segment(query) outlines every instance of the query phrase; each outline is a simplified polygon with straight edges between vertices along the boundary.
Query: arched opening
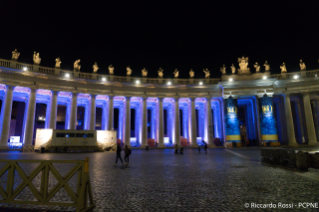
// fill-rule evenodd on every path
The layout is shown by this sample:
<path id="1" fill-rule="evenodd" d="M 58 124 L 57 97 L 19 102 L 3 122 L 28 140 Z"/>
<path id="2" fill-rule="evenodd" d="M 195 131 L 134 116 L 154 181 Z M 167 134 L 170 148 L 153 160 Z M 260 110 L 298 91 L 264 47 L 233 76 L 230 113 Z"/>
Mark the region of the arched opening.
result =
<path id="1" fill-rule="evenodd" d="M 117 138 L 119 138 L 119 110 L 118 108 L 114 108 L 113 113 L 114 114 L 113 121 L 113 127 L 116 132 L 117 130 Z"/>
<path id="2" fill-rule="evenodd" d="M 99 107 L 97 107 L 96 110 L 96 114 L 95 118 L 96 118 L 95 130 L 102 130 L 102 119 L 103 109 Z"/>
<path id="3" fill-rule="evenodd" d="M 9 138 L 9 140 L 11 136 L 17 136 L 20 138 L 20 142 L 24 141 L 23 140 L 23 137 L 25 125 L 25 118 L 26 113 L 25 109 L 26 107 L 26 103 L 24 102 L 17 101 L 13 101 L 12 106 L 12 110 L 10 123 Z"/>
<path id="4" fill-rule="evenodd" d="M 65 105 L 58 105 L 57 112 L 56 125 L 56 129 L 60 129 L 61 130 L 66 129 L 66 120 L 67 106 Z"/>
<path id="5" fill-rule="evenodd" d="M 181 109 L 179 109 L 179 113 L 180 117 L 179 115 L 180 129 L 180 135 L 184 137 L 184 129 L 183 114 L 183 110 Z"/>
<path id="6" fill-rule="evenodd" d="M 211 112 L 211 123 L 209 123 L 209 126 L 211 126 L 209 130 L 211 130 L 212 134 L 212 138 L 215 138 L 216 133 L 215 130 L 215 123 L 214 119 L 215 121 L 214 117 L 215 119 L 214 115 L 214 111 L 212 108 L 210 112 Z"/>
<path id="7" fill-rule="evenodd" d="M 45 127 L 46 120 L 47 104 L 40 103 L 36 103 L 36 109 L 35 113 L 34 126 L 33 141 L 34 143 L 34 138 L 36 137 L 36 133 L 37 129 L 44 129 Z"/>
<path id="8" fill-rule="evenodd" d="M 168 136 L 167 123 L 167 116 L 168 112 L 167 114 L 167 109 L 164 109 L 163 111 L 164 121 L 163 119 L 164 124 L 163 122 L 164 128 L 164 137 L 167 137 Z"/>
<path id="9" fill-rule="evenodd" d="M 259 146 L 258 133 L 259 132 L 257 126 L 257 113 L 256 104 L 257 98 L 241 98 L 243 99 L 238 99 L 238 115 L 240 126 L 241 142 L 241 146 Z"/>
<path id="10" fill-rule="evenodd" d="M 77 109 L 77 121 L 76 130 L 84 130 L 85 128 L 84 129 L 85 115 L 85 107 L 81 106 L 78 106 Z"/>
<path id="11" fill-rule="evenodd" d="M 152 118 L 152 111 L 151 109 L 147 109 L 147 138 L 152 138 L 151 131 L 153 126 L 152 125 L 152 120 L 151 122 Z"/>

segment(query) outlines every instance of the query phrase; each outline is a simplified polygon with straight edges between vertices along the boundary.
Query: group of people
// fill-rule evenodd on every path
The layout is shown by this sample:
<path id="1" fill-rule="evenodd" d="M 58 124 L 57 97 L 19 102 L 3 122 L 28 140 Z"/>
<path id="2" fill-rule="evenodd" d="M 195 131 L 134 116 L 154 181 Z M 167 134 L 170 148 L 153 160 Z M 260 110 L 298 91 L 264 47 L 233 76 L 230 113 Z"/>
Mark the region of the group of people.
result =
<path id="1" fill-rule="evenodd" d="M 182 146 L 179 150 L 178 145 L 179 144 L 175 144 L 175 154 L 179 154 L 177 153 L 182 154 L 183 154 L 183 148 Z M 203 147 L 206 154 L 207 154 L 207 143 L 204 141 L 203 140 L 204 146 Z M 198 151 L 200 154 L 201 150 L 201 146 L 198 146 Z"/>
<path id="2" fill-rule="evenodd" d="M 116 166 L 119 158 L 120 162 L 121 160 L 122 166 L 124 166 L 123 161 L 121 157 L 121 153 L 122 149 L 120 144 L 118 143 L 117 142 L 116 158 L 116 160 L 114 166 Z M 129 157 L 132 151 L 131 150 L 126 144 L 124 150 L 125 155 L 124 157 L 125 165 L 128 166 L 129 162 Z"/>

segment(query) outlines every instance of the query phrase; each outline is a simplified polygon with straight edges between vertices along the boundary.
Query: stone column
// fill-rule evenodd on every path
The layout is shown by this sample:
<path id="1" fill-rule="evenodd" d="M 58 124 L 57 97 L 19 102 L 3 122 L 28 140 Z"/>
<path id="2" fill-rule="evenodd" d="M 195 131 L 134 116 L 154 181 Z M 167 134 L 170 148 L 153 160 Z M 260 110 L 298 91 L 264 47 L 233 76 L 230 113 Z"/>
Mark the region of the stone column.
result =
<path id="1" fill-rule="evenodd" d="M 190 131 L 191 136 L 188 136 L 192 139 L 190 139 L 191 145 L 191 147 L 198 147 L 197 140 L 196 122 L 196 117 L 195 102 L 195 98 L 190 98 L 191 104 L 191 109 L 189 117 L 191 119 L 190 123 L 191 127 L 191 133 Z"/>
<path id="2" fill-rule="evenodd" d="M 175 138 L 175 143 L 173 144 L 177 144 L 180 145 L 180 123 L 179 108 L 179 99 L 177 96 L 175 99 L 174 97 L 175 105 L 175 134 L 174 132 Z"/>
<path id="3" fill-rule="evenodd" d="M 51 105 L 50 114 L 50 119 L 49 128 L 52 129 L 56 129 L 57 110 L 57 105 L 58 91 L 52 91 L 51 103 L 50 107 Z"/>
<path id="4" fill-rule="evenodd" d="M 298 145 L 295 138 L 295 134 L 293 120 L 291 108 L 291 106 L 289 94 L 284 94 L 284 98 L 285 114 L 286 122 L 287 126 L 288 144 L 290 146 L 296 146 Z"/>
<path id="5" fill-rule="evenodd" d="M 212 136 L 213 138 L 212 131 L 213 131 L 212 127 L 211 110 L 211 98 L 209 97 L 210 98 L 206 98 L 206 129 L 207 135 L 205 139 L 206 139 L 205 141 L 209 147 L 214 147 L 213 141 Z"/>
<path id="6" fill-rule="evenodd" d="M 126 97 L 126 101 L 124 102 L 125 112 L 125 132 L 124 143 L 130 147 L 131 147 L 130 141 L 131 135 L 131 128 L 130 123 L 131 119 L 130 110 L 130 97 Z"/>
<path id="7" fill-rule="evenodd" d="M 96 95 L 91 95 L 91 99 L 90 114 L 90 130 L 95 130 L 96 120 Z"/>
<path id="8" fill-rule="evenodd" d="M 108 121 L 107 130 L 113 130 L 113 102 L 114 96 L 109 96 L 108 109 Z"/>
<path id="9" fill-rule="evenodd" d="M 163 98 L 158 98 L 158 125 L 159 129 L 158 138 L 159 146 L 157 147 L 165 147 L 164 142 L 164 123 L 163 119 L 164 121 L 163 112 Z"/>
<path id="10" fill-rule="evenodd" d="M 24 145 L 26 146 L 30 146 L 32 145 L 34 129 L 35 114 L 36 98 L 36 89 L 34 88 L 32 88 L 30 94 L 28 102 L 28 108 L 26 120 L 25 136 Z"/>
<path id="11" fill-rule="evenodd" d="M 6 91 L 5 98 L 3 99 L 1 111 L 0 120 L 0 137 L 1 135 L 0 144 L 0 149 L 7 149 L 8 147 L 9 132 L 10 128 L 11 116 L 12 109 L 13 91 L 14 87 L 12 86 L 6 86 Z"/>
<path id="12" fill-rule="evenodd" d="M 312 109 L 310 103 L 309 93 L 304 93 L 303 96 L 304 107 L 305 113 L 305 118 L 307 130 L 308 136 L 309 141 L 308 142 L 309 145 L 316 145 L 317 143 L 316 133 L 315 131 L 313 119 Z"/>
<path id="13" fill-rule="evenodd" d="M 70 118 L 70 130 L 76 130 L 77 120 L 77 102 L 78 94 L 76 93 L 72 93 L 71 109 Z"/>
<path id="14" fill-rule="evenodd" d="M 143 101 L 142 108 L 142 143 L 141 147 L 144 148 L 146 146 L 148 146 L 147 141 L 147 99 L 146 97 L 142 97 L 142 103 Z"/>

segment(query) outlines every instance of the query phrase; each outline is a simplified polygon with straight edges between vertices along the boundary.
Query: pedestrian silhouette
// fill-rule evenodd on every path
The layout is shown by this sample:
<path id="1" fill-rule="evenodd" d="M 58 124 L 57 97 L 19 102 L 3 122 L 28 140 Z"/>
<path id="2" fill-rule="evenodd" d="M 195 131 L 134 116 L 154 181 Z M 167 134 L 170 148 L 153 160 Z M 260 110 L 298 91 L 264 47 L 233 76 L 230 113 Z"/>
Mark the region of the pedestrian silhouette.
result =
<path id="1" fill-rule="evenodd" d="M 130 150 L 126 144 L 125 147 L 124 154 L 125 152 L 124 161 L 125 161 L 127 166 L 128 166 L 129 162 L 129 157 L 131 153 L 131 148 Z"/>
<path id="2" fill-rule="evenodd" d="M 203 140 L 204 145 L 204 149 L 206 154 L 207 154 L 207 143 L 204 141 Z"/>
<path id="3" fill-rule="evenodd" d="M 175 144 L 175 154 L 178 154 L 178 144 Z"/>
<path id="4" fill-rule="evenodd" d="M 121 157 L 121 145 L 120 147 L 119 143 L 117 143 L 116 158 L 116 160 L 114 166 L 118 165 L 117 164 L 119 158 L 122 164 L 123 167 L 123 161 Z"/>

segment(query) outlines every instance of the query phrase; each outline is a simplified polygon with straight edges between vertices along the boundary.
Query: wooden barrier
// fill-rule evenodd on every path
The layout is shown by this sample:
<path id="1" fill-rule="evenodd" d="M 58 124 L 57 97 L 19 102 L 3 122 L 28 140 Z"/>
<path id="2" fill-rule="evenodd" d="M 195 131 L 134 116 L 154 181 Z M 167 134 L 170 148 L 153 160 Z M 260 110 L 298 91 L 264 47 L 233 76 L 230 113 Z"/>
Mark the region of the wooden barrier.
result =
<path id="1" fill-rule="evenodd" d="M 21 204 L 51 205 L 70 206 L 76 207 L 77 212 L 82 212 L 90 210 L 95 207 L 93 199 L 89 174 L 89 159 L 87 158 L 84 160 L 31 160 L 0 160 L 0 163 L 5 163 L 4 167 L 0 171 L 0 178 L 8 171 L 7 181 L 5 190 L 0 184 L 0 194 L 3 199 L 0 203 Z M 53 196 L 63 188 L 72 200 L 72 202 L 64 202 L 50 201 Z M 65 176 L 61 176 L 57 169 L 52 165 L 55 164 L 76 164 Z M 15 199 L 26 187 L 28 187 L 37 201 L 32 201 L 24 199 Z M 40 163 L 28 176 L 20 166 L 19 163 Z M 42 171 L 40 191 L 39 192 L 31 181 Z M 68 182 L 75 174 L 78 174 L 76 193 L 68 184 Z M 58 182 L 50 191 L 49 189 L 49 177 L 50 171 Z M 15 182 L 15 171 L 18 173 L 22 180 L 19 186 L 16 186 L 17 182 Z M 87 196 L 89 198 L 90 206 L 88 203 Z"/>

